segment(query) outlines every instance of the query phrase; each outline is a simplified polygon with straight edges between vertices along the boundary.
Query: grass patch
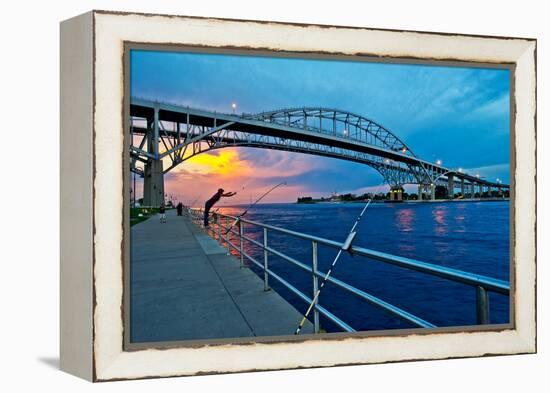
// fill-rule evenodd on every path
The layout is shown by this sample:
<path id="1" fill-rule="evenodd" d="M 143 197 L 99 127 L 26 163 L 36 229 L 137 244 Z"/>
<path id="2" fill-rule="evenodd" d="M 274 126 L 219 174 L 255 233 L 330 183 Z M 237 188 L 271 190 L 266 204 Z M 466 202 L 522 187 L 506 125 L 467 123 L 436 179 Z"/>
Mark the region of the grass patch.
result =
<path id="1" fill-rule="evenodd" d="M 158 213 L 159 208 L 144 207 L 131 207 L 130 210 L 130 226 L 132 226 L 145 221 L 152 216 Z"/>
<path id="2" fill-rule="evenodd" d="M 130 207 L 130 226 L 132 226 L 147 220 L 152 216 L 156 215 L 159 211 L 159 208 L 151 207 Z M 166 207 L 166 211 L 175 209 L 172 207 Z"/>

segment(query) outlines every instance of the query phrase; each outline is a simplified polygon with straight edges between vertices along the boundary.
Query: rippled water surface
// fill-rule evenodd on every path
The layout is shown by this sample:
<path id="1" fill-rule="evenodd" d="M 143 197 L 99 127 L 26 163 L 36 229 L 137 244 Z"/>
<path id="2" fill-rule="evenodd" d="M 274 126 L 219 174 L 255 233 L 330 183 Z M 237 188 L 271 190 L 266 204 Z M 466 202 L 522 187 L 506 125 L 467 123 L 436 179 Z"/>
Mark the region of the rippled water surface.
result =
<path id="1" fill-rule="evenodd" d="M 509 257 L 509 202 L 409 203 L 395 204 L 381 203 L 371 204 L 359 226 L 355 245 L 496 278 L 508 281 L 510 272 Z M 357 256 L 345 255 L 338 263 L 334 272 L 335 277 L 416 315 L 438 326 L 458 326 L 476 324 L 475 288 Z M 273 204 L 257 205 L 246 214 L 247 219 L 342 242 L 363 206 L 359 203 L 306 205 L 290 204 Z M 328 283 L 320 297 L 320 303 L 357 330 L 404 328 L 412 326 Z M 270 232 L 268 241 L 271 246 L 306 264 L 311 265 L 311 242 Z M 271 269 L 311 297 L 312 287 L 311 275 L 281 258 L 270 255 L 269 262 Z M 490 315 L 492 323 L 507 323 L 509 318 L 509 300 L 506 296 L 490 293 Z M 272 278 L 272 287 L 302 312 L 308 306 Z M 319 270 L 326 271 L 336 254 L 336 249 L 319 246 Z M 262 230 L 246 225 L 245 230 L 252 238 L 263 240 Z M 256 247 L 248 244 L 247 251 L 262 262 L 264 254 Z M 222 207 L 220 213 L 239 214 L 244 207 Z M 340 330 L 322 318 L 322 327 L 328 331 Z"/>

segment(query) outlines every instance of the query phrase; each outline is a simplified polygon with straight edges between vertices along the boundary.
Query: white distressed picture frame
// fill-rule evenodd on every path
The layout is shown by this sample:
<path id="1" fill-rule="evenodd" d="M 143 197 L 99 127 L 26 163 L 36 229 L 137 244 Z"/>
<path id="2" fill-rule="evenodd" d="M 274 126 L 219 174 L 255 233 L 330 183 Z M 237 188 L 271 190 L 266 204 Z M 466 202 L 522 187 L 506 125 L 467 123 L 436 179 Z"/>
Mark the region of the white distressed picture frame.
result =
<path id="1" fill-rule="evenodd" d="M 508 354 L 533 353 L 536 348 L 536 41 L 531 39 L 488 37 L 342 27 L 306 25 L 93 11 L 63 22 L 61 26 L 61 205 L 61 369 L 86 379 L 95 381 L 312 367 Z M 514 207 L 511 218 L 513 253 L 513 327 L 497 331 L 460 331 L 366 337 L 340 336 L 334 339 L 310 338 L 303 341 L 212 345 L 158 349 L 124 350 L 124 320 L 123 305 L 124 283 L 123 167 L 127 164 L 124 157 L 124 60 L 125 43 L 223 48 L 345 55 L 394 59 L 514 64 L 513 166 L 511 199 Z"/>

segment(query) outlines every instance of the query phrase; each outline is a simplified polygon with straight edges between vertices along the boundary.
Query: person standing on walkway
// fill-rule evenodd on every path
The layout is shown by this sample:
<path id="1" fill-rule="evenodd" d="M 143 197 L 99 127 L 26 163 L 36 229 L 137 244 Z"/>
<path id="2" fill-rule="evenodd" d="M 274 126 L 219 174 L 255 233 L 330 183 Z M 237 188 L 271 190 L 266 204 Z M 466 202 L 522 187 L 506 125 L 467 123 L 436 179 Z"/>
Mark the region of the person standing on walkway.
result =
<path id="1" fill-rule="evenodd" d="M 161 223 L 166 223 L 166 209 L 164 203 L 162 203 L 159 208 L 160 220 Z"/>
<path id="2" fill-rule="evenodd" d="M 204 216 L 204 227 L 208 227 L 209 225 L 209 214 L 210 210 L 216 202 L 218 202 L 221 198 L 222 197 L 231 197 L 237 194 L 235 193 L 237 192 L 232 192 L 224 193 L 224 191 L 221 187 L 210 199 L 206 201 L 205 205 Z"/>
<path id="3" fill-rule="evenodd" d="M 182 216 L 183 208 L 183 204 L 180 202 L 179 202 L 176 207 L 177 211 L 177 215 L 180 216 Z"/>

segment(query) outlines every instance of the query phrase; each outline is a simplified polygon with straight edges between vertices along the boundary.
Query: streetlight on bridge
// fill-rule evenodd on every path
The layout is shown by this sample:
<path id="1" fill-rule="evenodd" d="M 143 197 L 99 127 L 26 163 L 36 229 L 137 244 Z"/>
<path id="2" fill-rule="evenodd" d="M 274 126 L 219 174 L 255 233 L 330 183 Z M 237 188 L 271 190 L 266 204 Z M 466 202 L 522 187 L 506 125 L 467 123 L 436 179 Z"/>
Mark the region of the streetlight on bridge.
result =
<path id="1" fill-rule="evenodd" d="M 502 188 L 501 186 L 502 182 L 500 178 L 497 178 L 496 181 L 498 185 L 497 187 L 498 189 L 497 188 L 498 195 L 502 195 L 504 198 L 504 193 L 502 192 Z"/>
<path id="2" fill-rule="evenodd" d="M 430 185 L 431 189 L 431 199 L 435 201 L 435 184 L 437 180 L 446 175 L 456 173 L 463 173 L 462 167 L 457 169 L 451 169 L 443 173 L 442 173 L 432 180 Z M 454 179 L 452 175 L 448 177 L 448 193 L 451 199 L 454 197 Z M 462 179 L 461 192 L 464 197 L 464 179 Z M 437 159 L 436 164 L 441 166 L 442 161 Z"/>

